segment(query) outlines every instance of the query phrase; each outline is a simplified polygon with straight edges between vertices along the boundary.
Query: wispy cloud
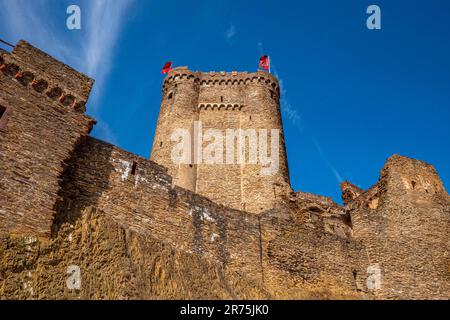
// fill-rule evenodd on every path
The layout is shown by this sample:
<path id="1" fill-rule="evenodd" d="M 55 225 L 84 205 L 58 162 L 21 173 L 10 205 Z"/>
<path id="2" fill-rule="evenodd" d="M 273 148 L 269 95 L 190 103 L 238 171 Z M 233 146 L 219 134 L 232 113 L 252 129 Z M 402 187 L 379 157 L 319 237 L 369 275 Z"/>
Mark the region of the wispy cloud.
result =
<path id="1" fill-rule="evenodd" d="M 283 78 L 279 74 L 273 59 L 271 56 L 271 66 L 273 74 L 278 78 L 280 86 L 281 104 L 281 111 L 285 119 L 289 121 L 301 132 L 303 133 L 302 116 L 289 102 L 287 94 L 287 90 L 284 85 Z M 331 162 L 324 151 L 321 145 L 317 139 L 313 137 L 310 137 L 320 157 L 327 167 L 331 172 L 335 178 L 338 183 L 344 182 L 340 174 L 335 167 Z M 264 46 L 262 41 L 259 41 L 257 44 L 260 54 L 269 54 L 264 51 Z"/>
<path id="2" fill-rule="evenodd" d="M 284 118 L 289 120 L 293 124 L 302 132 L 302 128 L 301 121 L 302 117 L 300 113 L 292 106 L 288 99 L 287 94 L 287 90 L 285 87 L 283 79 L 278 72 L 272 56 L 270 58 L 271 67 L 271 71 L 279 81 L 280 88 L 281 112 L 283 114 Z M 264 46 L 261 40 L 257 44 L 260 54 L 267 54 L 264 50 Z"/>
<path id="3" fill-rule="evenodd" d="M 273 65 L 273 63 L 272 62 L 272 67 L 274 71 L 274 75 L 278 78 L 280 86 L 280 90 L 281 100 L 280 104 L 281 112 L 283 115 L 285 119 L 287 119 L 293 124 L 302 132 L 303 128 L 301 124 L 301 119 L 302 119 L 301 115 L 290 103 L 287 97 L 287 91 L 285 88 L 283 80 L 276 71 L 276 69 Z"/>
<path id="4" fill-rule="evenodd" d="M 61 43 L 59 34 L 60 30 L 52 28 L 51 22 L 52 20 L 45 7 L 52 4 L 47 0 L 30 2 L 25 0 L 17 0 L 13 1 L 7 0 L 0 0 L 0 27 L 2 31 L 2 36 L 9 37 L 6 39 L 12 42 L 22 39 L 25 39 L 36 44 L 51 46 L 52 54 L 62 59 L 69 50 L 66 45 Z"/>
<path id="5" fill-rule="evenodd" d="M 8 36 L 8 40 L 13 41 L 24 39 L 44 50 L 56 58 L 65 62 L 96 80 L 90 99 L 88 111 L 103 124 L 98 131 L 100 138 L 110 141 L 115 139 L 107 123 L 100 119 L 100 109 L 99 102 L 107 76 L 111 69 L 116 47 L 127 12 L 134 0 L 91 0 L 67 1 L 67 6 L 74 4 L 79 5 L 81 12 L 82 30 L 68 33 L 64 23 L 61 23 L 67 15 L 64 5 L 56 7 L 53 0 L 32 1 L 28 0 L 0 0 L 0 30 L 6 30 L 4 36 Z M 57 10 L 61 10 L 58 14 Z"/>
<path id="6" fill-rule="evenodd" d="M 96 136 L 100 139 L 107 141 L 113 144 L 117 144 L 117 138 L 113 131 L 112 131 L 110 127 L 105 121 L 101 121 L 95 126 L 96 134 Z"/>
<path id="7" fill-rule="evenodd" d="M 257 44 L 260 54 L 264 53 L 263 52 L 263 45 L 262 41 L 259 41 Z"/>
<path id="8" fill-rule="evenodd" d="M 83 11 L 88 21 L 84 24 L 87 31 L 84 48 L 84 57 L 86 73 L 90 76 L 95 78 L 97 87 L 94 94 L 100 94 L 105 78 L 111 68 L 112 58 L 114 54 L 120 32 L 127 9 L 133 0 L 124 0 L 112 2 L 108 0 L 98 0 L 94 1 L 89 1 L 87 7 Z"/>
<path id="9" fill-rule="evenodd" d="M 326 155 L 323 150 L 320 143 L 314 138 L 313 137 L 313 142 L 321 158 L 324 162 L 325 164 L 333 174 L 335 177 L 338 183 L 342 183 L 344 181 L 343 180 L 340 174 L 336 169 L 331 163 Z"/>
<path id="10" fill-rule="evenodd" d="M 231 24 L 227 30 L 226 30 L 224 34 L 227 40 L 231 39 L 232 38 L 237 34 L 237 30 L 235 25 L 233 24 Z"/>

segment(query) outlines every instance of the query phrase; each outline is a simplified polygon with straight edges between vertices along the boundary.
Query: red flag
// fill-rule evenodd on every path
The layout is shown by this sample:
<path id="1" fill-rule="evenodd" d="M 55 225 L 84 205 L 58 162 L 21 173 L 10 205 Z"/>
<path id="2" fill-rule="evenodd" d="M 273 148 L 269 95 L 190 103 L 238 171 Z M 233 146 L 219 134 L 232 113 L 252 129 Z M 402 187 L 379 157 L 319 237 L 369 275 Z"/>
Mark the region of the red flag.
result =
<path id="1" fill-rule="evenodd" d="M 270 60 L 269 56 L 263 55 L 262 55 L 259 61 L 259 67 L 263 69 L 269 70 L 270 68 Z"/>
<path id="2" fill-rule="evenodd" d="M 168 73 L 171 69 L 172 71 L 172 62 L 166 62 L 163 67 L 161 73 L 164 74 Z"/>

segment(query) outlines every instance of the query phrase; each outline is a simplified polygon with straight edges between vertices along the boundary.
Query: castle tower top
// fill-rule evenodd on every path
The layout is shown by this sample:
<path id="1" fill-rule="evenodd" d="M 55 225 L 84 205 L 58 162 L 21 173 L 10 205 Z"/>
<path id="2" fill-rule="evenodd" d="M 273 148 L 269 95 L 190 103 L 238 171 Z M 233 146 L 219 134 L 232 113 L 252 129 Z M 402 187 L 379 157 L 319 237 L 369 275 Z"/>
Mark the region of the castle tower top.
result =
<path id="1" fill-rule="evenodd" d="M 169 71 L 163 82 L 163 93 L 167 92 L 171 85 L 179 81 L 192 81 L 197 84 L 202 85 L 213 86 L 236 85 L 245 85 L 251 83 L 257 83 L 264 84 L 273 89 L 279 96 L 280 88 L 278 79 L 270 73 L 263 71 L 259 71 L 251 73 L 246 71 L 242 72 L 234 71 L 228 72 L 222 71 L 218 72 L 214 71 L 207 72 L 193 71 L 188 69 L 188 67 L 178 67 Z"/>

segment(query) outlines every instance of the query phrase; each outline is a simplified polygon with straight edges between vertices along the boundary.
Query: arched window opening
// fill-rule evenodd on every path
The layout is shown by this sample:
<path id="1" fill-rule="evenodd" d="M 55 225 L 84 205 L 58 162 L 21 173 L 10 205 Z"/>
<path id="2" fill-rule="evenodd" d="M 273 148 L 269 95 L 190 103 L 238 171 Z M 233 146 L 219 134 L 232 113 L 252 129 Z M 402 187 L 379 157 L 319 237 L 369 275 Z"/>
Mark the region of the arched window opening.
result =
<path id="1" fill-rule="evenodd" d="M 19 82 L 20 83 L 24 86 L 26 86 L 32 82 L 34 78 L 34 75 L 30 72 L 26 71 L 22 73 L 19 73 L 16 77 Z"/>
<path id="2" fill-rule="evenodd" d="M 62 89 L 58 87 L 55 87 L 53 88 L 47 92 L 47 95 L 50 99 L 55 100 L 61 96 L 62 94 Z"/>
<path id="3" fill-rule="evenodd" d="M 20 69 L 17 65 L 13 64 L 8 64 L 4 70 L 4 73 L 8 76 L 14 76 L 19 73 Z"/>
<path id="4" fill-rule="evenodd" d="M 60 102 L 65 106 L 69 106 L 73 105 L 73 104 L 75 101 L 75 97 L 71 95 L 65 95 L 61 97 Z"/>

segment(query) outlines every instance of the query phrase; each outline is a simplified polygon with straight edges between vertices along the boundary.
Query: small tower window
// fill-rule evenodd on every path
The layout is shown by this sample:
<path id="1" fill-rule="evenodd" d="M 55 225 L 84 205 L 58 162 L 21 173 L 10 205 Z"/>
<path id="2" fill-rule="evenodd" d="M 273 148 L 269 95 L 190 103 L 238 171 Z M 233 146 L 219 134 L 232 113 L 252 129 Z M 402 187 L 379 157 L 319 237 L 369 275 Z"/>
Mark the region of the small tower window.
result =
<path id="1" fill-rule="evenodd" d="M 225 101 L 224 100 L 222 95 L 221 98 L 221 102 Z"/>
<path id="2" fill-rule="evenodd" d="M 273 100 L 276 100 L 276 93 L 272 90 L 270 90 L 270 95 Z"/>
<path id="3" fill-rule="evenodd" d="M 136 162 L 133 162 L 131 171 L 131 175 L 135 175 L 136 174 L 137 164 Z"/>
<path id="4" fill-rule="evenodd" d="M 1 130 L 6 126 L 7 120 L 7 108 L 1 105 L 0 106 L 0 130 Z"/>
<path id="5" fill-rule="evenodd" d="M 171 100 L 173 97 L 173 92 L 170 92 L 167 97 L 168 100 Z"/>
<path id="6" fill-rule="evenodd" d="M 3 116 L 6 112 L 6 107 L 4 107 L 0 105 L 0 118 L 1 120 Z"/>

